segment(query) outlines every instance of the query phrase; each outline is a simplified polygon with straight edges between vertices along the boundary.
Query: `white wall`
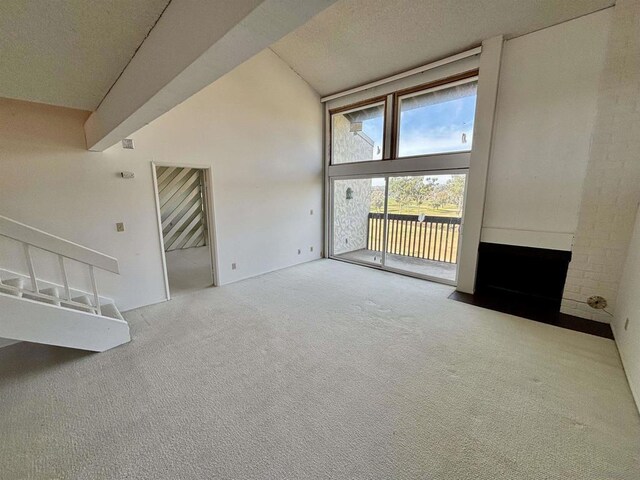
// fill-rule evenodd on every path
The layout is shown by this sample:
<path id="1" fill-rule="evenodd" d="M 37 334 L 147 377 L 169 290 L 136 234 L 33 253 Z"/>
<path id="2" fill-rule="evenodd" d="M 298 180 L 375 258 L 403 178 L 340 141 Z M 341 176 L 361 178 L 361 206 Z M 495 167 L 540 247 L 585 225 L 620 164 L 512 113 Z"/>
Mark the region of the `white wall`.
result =
<path id="1" fill-rule="evenodd" d="M 624 364 L 626 374 L 637 405 L 640 409 L 640 295 L 637 294 L 640 290 L 640 211 L 636 217 L 635 226 L 629 247 L 629 251 L 622 277 L 616 305 L 616 315 L 611 323 L 620 355 Z M 625 330 L 627 319 L 628 323 Z"/>
<path id="2" fill-rule="evenodd" d="M 610 322 L 610 315 L 599 310 L 590 309 L 585 303 L 589 296 L 598 295 L 605 297 L 610 305 L 609 311 L 614 311 L 619 284 L 628 251 L 640 195 L 640 79 L 640 0 L 617 0 L 613 13 L 608 42 L 606 60 L 600 81 L 596 122 L 592 138 L 587 172 L 582 193 L 580 213 L 574 241 L 573 257 L 569 267 L 561 311 L 571 314 L 604 322 Z"/>
<path id="3" fill-rule="evenodd" d="M 124 150 L 118 145 L 102 153 L 86 152 L 82 126 L 87 117 L 86 112 L 0 99 L 0 214 L 4 215 L 116 257 L 120 260 L 121 275 L 102 274 L 97 278 L 102 294 L 115 298 L 123 310 L 161 301 L 165 298 L 150 162 L 212 166 L 214 181 L 213 193 L 218 245 L 219 278 L 222 284 L 320 257 L 322 236 L 322 108 L 317 94 L 283 62 L 268 50 L 261 53 L 133 135 L 136 150 Z M 125 180 L 116 175 L 123 170 L 135 172 L 135 180 Z M 125 222 L 125 233 L 116 233 L 115 222 Z M 54 268 L 40 268 L 41 275 L 54 275 Z M 2 263 L 14 261 L 3 253 Z M 231 270 L 231 262 L 237 263 L 237 270 Z"/>
<path id="4" fill-rule="evenodd" d="M 570 249 L 572 236 L 577 226 L 582 188 L 588 161 L 590 141 L 596 112 L 599 79 L 604 63 L 611 9 L 609 9 L 507 41 L 504 46 L 499 85 L 495 129 L 489 168 L 483 227 L 483 241 L 547 248 Z"/>

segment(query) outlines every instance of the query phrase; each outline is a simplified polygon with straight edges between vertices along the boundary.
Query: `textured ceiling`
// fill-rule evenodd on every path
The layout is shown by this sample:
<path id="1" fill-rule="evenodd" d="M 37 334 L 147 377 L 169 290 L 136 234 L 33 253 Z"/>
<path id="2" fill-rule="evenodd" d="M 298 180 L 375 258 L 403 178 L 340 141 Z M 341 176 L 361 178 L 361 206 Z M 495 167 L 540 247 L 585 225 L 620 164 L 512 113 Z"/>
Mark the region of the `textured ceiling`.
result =
<path id="1" fill-rule="evenodd" d="M 508 38 L 533 31 L 611 6 L 616 0 L 341 0 L 272 46 L 273 50 L 323 96 L 405 70 L 477 45 L 484 39 L 503 33 Z"/>
<path id="2" fill-rule="evenodd" d="M 89 110 L 94 110 L 125 67 L 170 0 L 1 0 L 0 5 L 0 97 L 12 98 Z"/>

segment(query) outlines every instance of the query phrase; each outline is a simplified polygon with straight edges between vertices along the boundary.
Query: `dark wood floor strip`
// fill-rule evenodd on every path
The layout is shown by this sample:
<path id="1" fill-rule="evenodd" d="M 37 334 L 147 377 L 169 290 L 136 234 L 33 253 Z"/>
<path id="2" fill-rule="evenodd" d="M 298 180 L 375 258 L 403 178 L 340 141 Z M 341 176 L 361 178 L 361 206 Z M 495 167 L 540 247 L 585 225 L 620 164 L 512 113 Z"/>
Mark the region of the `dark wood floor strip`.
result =
<path id="1" fill-rule="evenodd" d="M 555 311 L 551 311 L 543 307 L 537 307 L 529 302 L 524 302 L 520 301 L 516 298 L 501 298 L 485 295 L 473 295 L 455 291 L 448 298 L 461 302 L 488 309 L 518 316 L 528 319 L 576 331 L 610 339 L 614 338 L 610 325 L 601 322 L 585 319 Z"/>

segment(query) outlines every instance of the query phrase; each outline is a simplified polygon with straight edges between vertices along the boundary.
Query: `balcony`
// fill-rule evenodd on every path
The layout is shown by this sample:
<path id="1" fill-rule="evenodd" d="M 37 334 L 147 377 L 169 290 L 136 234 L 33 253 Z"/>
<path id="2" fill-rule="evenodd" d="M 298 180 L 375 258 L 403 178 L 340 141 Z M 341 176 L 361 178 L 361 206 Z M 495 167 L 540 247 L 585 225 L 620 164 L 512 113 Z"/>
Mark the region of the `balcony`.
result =
<path id="1" fill-rule="evenodd" d="M 461 217 L 450 217 L 400 214 L 390 213 L 388 217 L 385 266 L 388 268 L 455 283 L 461 222 Z M 369 212 L 368 217 L 366 247 L 336 255 L 334 257 L 359 262 L 381 265 L 385 231 L 384 213 Z"/>

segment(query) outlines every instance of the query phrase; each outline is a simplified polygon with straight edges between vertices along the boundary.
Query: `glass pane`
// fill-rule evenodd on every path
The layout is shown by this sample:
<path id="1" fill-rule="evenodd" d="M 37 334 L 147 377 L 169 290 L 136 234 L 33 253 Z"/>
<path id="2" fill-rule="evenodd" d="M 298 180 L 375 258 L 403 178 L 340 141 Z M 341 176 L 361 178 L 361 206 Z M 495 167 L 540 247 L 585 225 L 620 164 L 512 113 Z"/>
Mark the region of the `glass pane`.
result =
<path id="1" fill-rule="evenodd" d="M 472 147 L 477 85 L 477 81 L 426 93 L 413 93 L 400 98 L 400 107 L 398 153 L 399 157 L 466 151 L 470 151 Z"/>
<path id="2" fill-rule="evenodd" d="M 384 125 L 384 102 L 350 111 L 332 115 L 332 140 L 331 161 L 333 165 L 338 164 L 377 160 L 382 159 L 383 149 Z"/>
<path id="3" fill-rule="evenodd" d="M 361 178 L 360 179 L 334 180 L 333 185 L 333 253 L 335 257 L 348 259 L 354 261 L 380 265 L 382 260 L 384 213 L 385 178 Z"/>
<path id="4" fill-rule="evenodd" d="M 387 241 L 385 265 L 391 268 L 419 274 L 452 282 L 456 281 L 461 219 L 462 215 L 466 176 L 462 174 L 451 175 L 441 174 L 437 175 L 418 175 L 389 178 Z"/>

